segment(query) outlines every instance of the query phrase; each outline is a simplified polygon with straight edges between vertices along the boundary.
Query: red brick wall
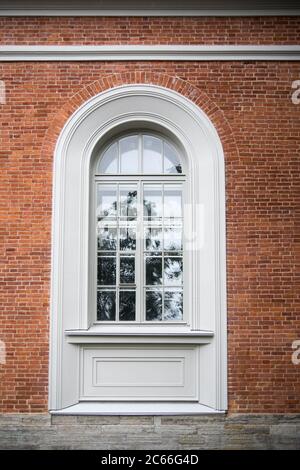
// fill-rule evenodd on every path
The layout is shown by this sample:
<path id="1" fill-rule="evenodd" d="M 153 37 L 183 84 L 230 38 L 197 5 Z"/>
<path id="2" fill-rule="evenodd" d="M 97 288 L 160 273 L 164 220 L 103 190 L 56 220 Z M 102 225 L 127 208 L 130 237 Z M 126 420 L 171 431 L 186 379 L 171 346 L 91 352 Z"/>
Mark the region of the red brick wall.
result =
<path id="1" fill-rule="evenodd" d="M 0 162 L 1 166 L 0 213 L 1 260 L 0 273 L 0 339 L 7 344 L 7 364 L 0 366 L 0 411 L 43 411 L 47 409 L 48 343 L 51 233 L 52 149 L 62 116 L 66 118 L 75 102 L 79 103 L 97 87 L 87 87 L 102 78 L 111 76 L 106 85 L 142 80 L 171 86 L 160 73 L 176 78 L 172 83 L 188 83 L 180 89 L 188 94 L 189 84 L 209 100 L 206 110 L 220 133 L 225 150 L 226 166 L 229 372 L 229 403 L 231 412 L 300 412 L 300 367 L 291 363 L 292 341 L 300 338 L 299 297 L 299 235 L 299 201 L 300 107 L 291 102 L 292 82 L 300 78 L 300 65 L 296 62 L 146 62 L 102 62 L 0 63 L 0 79 L 6 82 L 7 104 L 0 104 Z M 188 19 L 164 18 L 145 19 L 87 18 L 1 18 L 0 35 L 2 43 L 73 43 L 136 42 L 237 43 L 294 43 L 299 32 L 300 19 L 294 18 L 209 18 Z M 217 119 L 222 115 L 226 128 Z"/>
<path id="2" fill-rule="evenodd" d="M 57 17 L 19 17 L 17 18 L 0 18 L 0 43 L 5 44 L 101 44 L 190 44 L 299 44 L 300 28 L 300 17 L 292 17 L 191 17 L 182 18 L 178 17 Z"/>

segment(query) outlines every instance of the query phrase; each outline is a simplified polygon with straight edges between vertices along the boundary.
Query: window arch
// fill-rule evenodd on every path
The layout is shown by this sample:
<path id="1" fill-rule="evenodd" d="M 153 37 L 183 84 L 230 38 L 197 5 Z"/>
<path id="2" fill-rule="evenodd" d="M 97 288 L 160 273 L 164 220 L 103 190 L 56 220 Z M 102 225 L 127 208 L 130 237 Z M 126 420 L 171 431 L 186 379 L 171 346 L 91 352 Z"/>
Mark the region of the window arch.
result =
<path id="1" fill-rule="evenodd" d="M 175 144 L 161 134 L 145 131 L 137 133 L 129 133 L 115 138 L 101 151 L 95 166 L 97 260 L 97 322 L 132 322 L 136 323 L 151 322 L 182 322 L 188 318 L 184 308 L 184 225 L 184 190 L 185 178 L 181 156 Z"/>

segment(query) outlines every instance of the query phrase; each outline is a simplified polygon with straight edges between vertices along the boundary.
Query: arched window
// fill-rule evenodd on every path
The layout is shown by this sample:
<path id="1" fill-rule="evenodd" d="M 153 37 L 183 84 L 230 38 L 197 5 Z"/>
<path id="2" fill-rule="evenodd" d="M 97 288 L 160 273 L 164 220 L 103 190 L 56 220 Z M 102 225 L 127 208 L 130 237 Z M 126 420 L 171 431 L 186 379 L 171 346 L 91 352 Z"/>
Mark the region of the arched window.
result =
<path id="1" fill-rule="evenodd" d="M 184 321 L 183 301 L 183 241 L 183 196 L 185 177 L 179 152 L 175 145 L 161 135 L 145 132 L 122 135 L 108 144 L 100 153 L 95 172 L 97 256 L 97 322 L 151 322 Z"/>
<path id="2" fill-rule="evenodd" d="M 50 409 L 70 413 L 108 413 L 112 410 L 126 414 L 134 402 L 145 402 L 144 413 L 150 403 L 154 413 L 165 411 L 168 402 L 168 412 L 213 412 L 226 409 L 226 327 L 224 158 L 221 144 L 215 128 L 201 109 L 178 93 L 155 85 L 126 85 L 103 92 L 84 103 L 71 117 L 64 127 L 57 143 L 54 161 L 53 246 L 52 268 Z"/>

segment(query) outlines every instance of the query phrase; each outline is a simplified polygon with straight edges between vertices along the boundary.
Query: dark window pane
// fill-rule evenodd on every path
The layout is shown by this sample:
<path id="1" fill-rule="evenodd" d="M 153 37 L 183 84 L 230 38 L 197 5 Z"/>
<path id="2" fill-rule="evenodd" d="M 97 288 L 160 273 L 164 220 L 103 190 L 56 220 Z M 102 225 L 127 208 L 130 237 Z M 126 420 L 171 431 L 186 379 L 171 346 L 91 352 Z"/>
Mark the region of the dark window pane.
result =
<path id="1" fill-rule="evenodd" d="M 120 291 L 119 294 L 119 317 L 120 321 L 134 321 L 135 319 L 135 291 Z"/>
<path id="2" fill-rule="evenodd" d="M 134 283 L 135 281 L 135 258 L 134 256 L 128 257 L 122 257 L 124 256 L 120 257 L 120 283 L 123 284 Z"/>
<path id="3" fill-rule="evenodd" d="M 148 256 L 150 257 L 146 257 L 146 285 L 154 285 L 161 284 L 162 282 L 162 258 L 160 257 Z"/>
<path id="4" fill-rule="evenodd" d="M 104 226 L 106 227 L 100 227 L 98 230 L 98 249 L 101 250 L 108 250 L 106 251 L 112 250 L 116 250 L 117 229 L 114 227 Z"/>
<path id="5" fill-rule="evenodd" d="M 98 257 L 98 285 L 115 285 L 116 283 L 116 258 L 114 257 L 104 257 L 100 256 L 102 257 Z"/>
<path id="6" fill-rule="evenodd" d="M 115 291 L 98 291 L 97 294 L 97 320 L 100 321 L 115 321 L 116 309 L 116 303 L 115 301 L 116 295 Z"/>
<path id="7" fill-rule="evenodd" d="M 183 295 L 182 290 L 175 290 L 165 291 L 164 302 L 164 320 L 182 320 L 183 318 Z"/>
<path id="8" fill-rule="evenodd" d="M 165 285 L 171 286 L 174 285 L 181 285 L 182 283 L 182 279 L 183 265 L 182 258 L 173 258 L 169 257 L 164 259 L 164 281 Z"/>
<path id="9" fill-rule="evenodd" d="M 122 227 L 120 230 L 120 250 L 125 251 L 132 251 L 136 249 L 136 232 L 135 228 L 129 227 Z"/>
<path id="10" fill-rule="evenodd" d="M 162 292 L 159 290 L 152 291 L 148 290 L 146 292 L 146 320 L 149 321 L 161 321 L 162 319 Z"/>

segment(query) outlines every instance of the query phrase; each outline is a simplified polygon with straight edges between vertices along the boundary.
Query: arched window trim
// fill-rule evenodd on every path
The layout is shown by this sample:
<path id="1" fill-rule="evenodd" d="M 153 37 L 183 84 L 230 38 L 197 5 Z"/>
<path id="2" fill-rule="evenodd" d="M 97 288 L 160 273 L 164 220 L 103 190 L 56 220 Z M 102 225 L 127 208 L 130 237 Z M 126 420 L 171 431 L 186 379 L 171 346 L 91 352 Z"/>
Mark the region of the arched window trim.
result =
<path id="1" fill-rule="evenodd" d="M 226 300 L 225 277 L 225 222 L 224 159 L 221 143 L 213 125 L 204 113 L 190 101 L 177 93 L 158 86 L 146 85 L 128 85 L 109 90 L 89 100 L 73 114 L 63 129 L 57 144 L 54 161 L 53 240 L 51 310 L 51 336 L 50 409 L 55 410 L 76 404 L 80 400 L 79 377 L 81 364 L 80 345 L 103 341 L 106 333 L 100 337 L 91 327 L 89 253 L 90 185 L 93 151 L 98 142 L 117 132 L 139 126 L 155 130 L 160 129 L 179 141 L 185 151 L 191 177 L 187 199 L 194 202 L 189 215 L 192 230 L 197 230 L 197 242 L 208 244 L 208 250 L 201 250 L 202 265 L 198 265 L 199 259 L 193 259 L 190 269 L 193 283 L 191 301 L 192 330 L 178 332 L 170 331 L 160 341 L 165 341 L 177 335 L 184 344 L 203 344 L 198 360 L 200 365 L 199 382 L 199 402 L 215 410 L 226 410 Z M 121 332 L 114 338 L 110 337 L 109 341 L 122 342 L 128 333 Z M 152 330 L 150 339 L 141 338 L 146 343 L 157 341 L 156 333 Z M 203 275 L 203 268 L 208 267 L 207 278 Z M 195 288 L 200 285 L 202 296 Z"/>

